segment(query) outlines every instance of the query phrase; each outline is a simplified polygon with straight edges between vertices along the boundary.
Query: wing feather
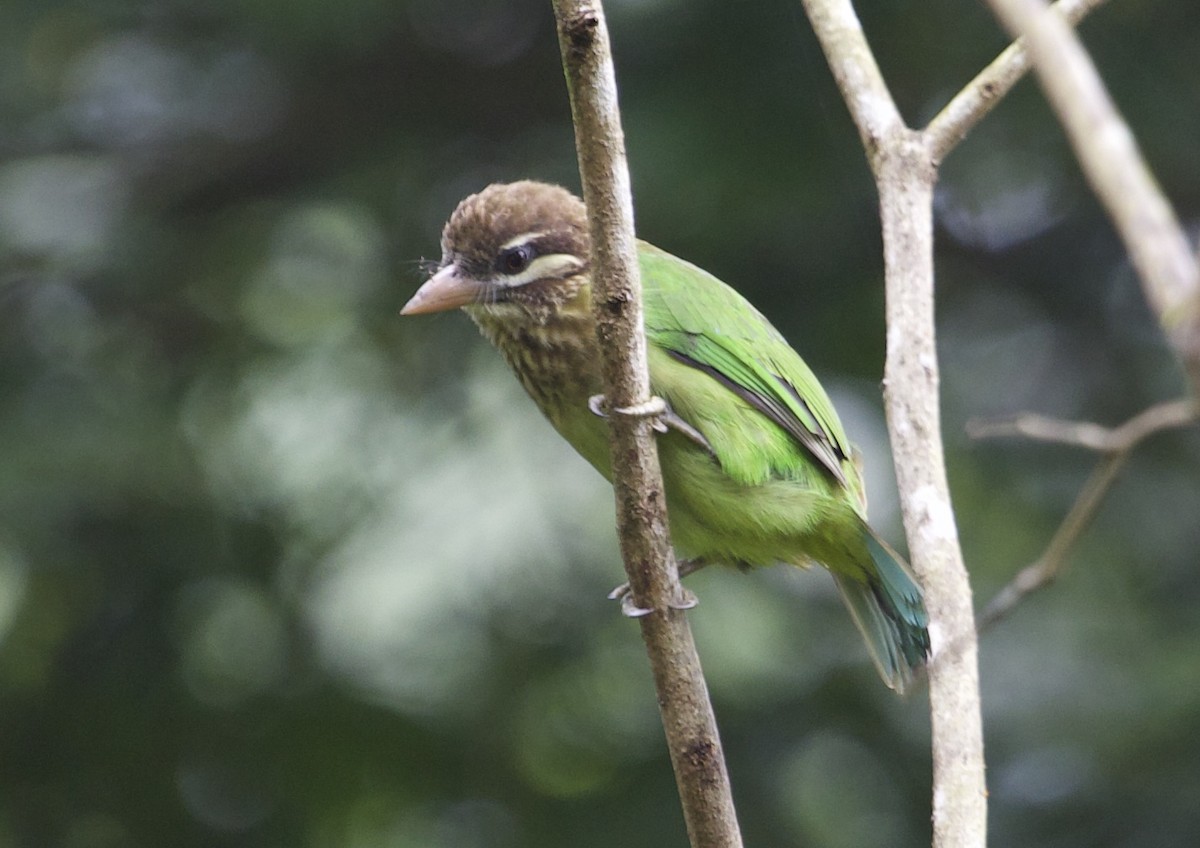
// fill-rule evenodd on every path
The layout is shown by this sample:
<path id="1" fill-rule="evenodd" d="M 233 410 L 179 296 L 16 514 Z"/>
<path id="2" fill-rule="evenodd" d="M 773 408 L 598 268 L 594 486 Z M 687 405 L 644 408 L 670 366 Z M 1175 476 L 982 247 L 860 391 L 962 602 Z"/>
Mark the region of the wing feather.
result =
<path id="1" fill-rule="evenodd" d="M 843 463 L 850 455 L 850 446 L 831 403 L 810 369 L 769 321 L 738 293 L 698 267 L 643 242 L 639 245 L 645 297 L 645 317 L 648 342 L 668 352 L 675 360 L 705 372 L 785 431 L 838 482 L 847 484 Z"/>

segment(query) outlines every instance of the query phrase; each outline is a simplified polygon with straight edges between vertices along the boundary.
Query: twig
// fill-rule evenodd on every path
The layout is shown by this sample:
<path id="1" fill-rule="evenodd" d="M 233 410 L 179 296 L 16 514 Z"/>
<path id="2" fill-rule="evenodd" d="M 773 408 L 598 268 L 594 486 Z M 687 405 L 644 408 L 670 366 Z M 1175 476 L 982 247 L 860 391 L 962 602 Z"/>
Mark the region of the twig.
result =
<path id="1" fill-rule="evenodd" d="M 1144 161 L 1133 136 L 1111 100 L 1091 60 L 1073 30 L 1057 15 L 1048 12 L 1043 0 L 988 0 L 997 16 L 1014 35 L 1022 37 L 1046 95 L 1070 139 L 1084 173 L 1112 219 L 1138 273 L 1145 294 L 1175 352 L 1189 376 L 1193 391 L 1200 395 L 1200 268 L 1170 205 Z"/>
<path id="2" fill-rule="evenodd" d="M 979 626 L 981 630 L 994 624 L 1012 612 L 1025 597 L 1053 582 L 1063 571 L 1070 550 L 1094 518 L 1104 498 L 1136 446 L 1153 434 L 1197 422 L 1197 405 L 1191 398 L 1159 404 L 1146 410 L 1117 427 L 1110 429 L 1088 422 L 1071 422 L 1030 414 L 999 422 L 972 422 L 967 429 L 974 438 L 1021 436 L 1031 439 L 1088 448 L 1104 455 L 1086 482 L 1044 551 L 1035 561 L 1025 567 L 986 604 L 979 616 Z"/>
<path id="3" fill-rule="evenodd" d="M 672 606 L 682 595 L 670 546 L 662 482 L 650 420 L 644 417 L 616 414 L 610 417 L 613 476 L 621 549 L 635 606 L 654 611 L 639 619 L 657 690 L 660 710 L 692 848 L 738 848 L 742 845 L 716 722 L 688 621 L 682 611 Z M 650 400 L 631 195 L 607 29 L 600 0 L 553 0 L 560 46 L 570 94 L 584 198 L 587 205 L 592 249 L 592 298 L 601 348 L 605 390 L 611 410 L 635 408 Z"/>
<path id="4" fill-rule="evenodd" d="M 1115 428 L 1107 428 L 1091 422 L 1066 421 L 1026 412 L 1012 418 L 991 421 L 973 420 L 967 423 L 968 436 L 977 439 L 1019 436 L 1034 440 L 1076 446 L 1102 453 L 1112 454 L 1129 451 L 1146 438 L 1162 430 L 1180 427 L 1195 422 L 1197 418 L 1197 402 L 1189 397 L 1158 404 L 1147 409 Z"/>
<path id="5" fill-rule="evenodd" d="M 1094 517 L 1105 495 L 1128 457 L 1129 453 L 1123 452 L 1104 457 L 1097 465 L 1041 556 L 1023 569 L 987 603 L 979 615 L 979 627 L 981 631 L 1011 613 L 1025 597 L 1053 582 L 1063 570 L 1068 552 Z"/>
<path id="6" fill-rule="evenodd" d="M 1022 41 L 1018 38 L 973 79 L 938 113 L 925 129 L 924 134 L 933 162 L 940 163 L 963 139 L 1004 97 L 1029 69 L 1029 58 Z M 1058 0 L 1053 7 L 1069 24 L 1076 25 L 1090 12 L 1106 0 Z"/>
<path id="7" fill-rule="evenodd" d="M 933 766 L 933 845 L 937 848 L 982 848 L 986 843 L 987 809 L 975 622 L 969 578 L 965 570 L 946 477 L 939 411 L 939 382 L 934 329 L 932 199 L 936 170 L 925 139 L 906 127 L 883 80 L 849 0 L 804 0 L 805 8 L 865 146 L 880 195 L 887 299 L 887 360 L 885 366 L 885 403 L 905 526 L 913 565 L 924 588 L 933 648 L 929 675 Z"/>

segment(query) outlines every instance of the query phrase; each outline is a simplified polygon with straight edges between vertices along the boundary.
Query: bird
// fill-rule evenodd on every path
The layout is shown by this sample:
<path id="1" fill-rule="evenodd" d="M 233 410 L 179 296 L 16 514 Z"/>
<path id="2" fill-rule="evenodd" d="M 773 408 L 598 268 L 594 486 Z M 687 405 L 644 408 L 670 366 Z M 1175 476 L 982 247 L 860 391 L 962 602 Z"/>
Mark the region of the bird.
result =
<path id="1" fill-rule="evenodd" d="M 885 684 L 902 693 L 930 656 L 928 617 L 920 585 L 906 563 L 868 524 L 860 455 L 849 441 L 831 401 L 810 368 L 768 319 L 731 287 L 695 265 L 641 240 L 637 242 L 651 393 L 663 401 L 656 430 L 672 545 L 682 558 L 681 574 L 713 562 L 748 568 L 783 563 L 806 567 L 816 564 L 829 570 Z M 502 356 L 534 403 L 565 440 L 607 479 L 612 478 L 598 344 L 591 306 L 590 240 L 585 204 L 567 189 L 537 180 L 492 184 L 460 201 L 442 230 L 440 263 L 401 310 L 403 316 L 463 309 Z"/>

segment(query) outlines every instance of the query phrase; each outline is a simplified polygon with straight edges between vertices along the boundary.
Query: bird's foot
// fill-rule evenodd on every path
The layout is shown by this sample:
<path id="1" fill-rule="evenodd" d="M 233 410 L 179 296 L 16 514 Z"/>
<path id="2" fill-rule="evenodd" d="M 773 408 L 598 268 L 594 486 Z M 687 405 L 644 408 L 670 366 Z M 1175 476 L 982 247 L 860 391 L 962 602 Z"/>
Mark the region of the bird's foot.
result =
<path id="1" fill-rule="evenodd" d="M 678 598 L 667 605 L 671 608 L 682 611 L 693 609 L 699 605 L 699 599 L 691 590 L 681 586 Z"/>
<path id="2" fill-rule="evenodd" d="M 669 405 L 661 397 L 653 396 L 646 402 L 629 407 L 619 407 L 610 411 L 622 415 L 651 419 L 651 425 L 655 431 L 664 434 L 673 428 L 715 457 L 713 448 L 703 434 L 674 412 Z M 601 418 L 607 418 L 609 414 L 606 397 L 602 394 L 590 396 L 587 406 L 591 412 Z"/>
<path id="3" fill-rule="evenodd" d="M 634 601 L 630 585 L 627 582 L 616 587 L 607 595 L 608 599 L 620 601 L 622 615 L 631 618 L 641 618 L 655 611 L 651 608 L 638 607 Z"/>
<path id="4" fill-rule="evenodd" d="M 620 600 L 622 614 L 630 618 L 639 618 L 654 612 L 653 608 L 638 607 L 633 600 L 632 591 L 627 582 L 611 590 L 607 597 L 611 600 Z M 668 608 L 682 611 L 691 609 L 697 606 L 699 602 L 695 594 L 681 585 L 679 597 L 667 604 Z"/>
<path id="5" fill-rule="evenodd" d="M 653 423 L 655 430 L 659 429 L 658 419 L 669 411 L 669 407 L 661 397 L 653 396 L 646 402 L 627 407 L 620 407 L 609 409 L 606 395 L 598 394 L 588 398 L 588 407 L 591 412 L 601 418 L 608 418 L 611 411 L 621 415 L 631 417 L 656 419 Z"/>

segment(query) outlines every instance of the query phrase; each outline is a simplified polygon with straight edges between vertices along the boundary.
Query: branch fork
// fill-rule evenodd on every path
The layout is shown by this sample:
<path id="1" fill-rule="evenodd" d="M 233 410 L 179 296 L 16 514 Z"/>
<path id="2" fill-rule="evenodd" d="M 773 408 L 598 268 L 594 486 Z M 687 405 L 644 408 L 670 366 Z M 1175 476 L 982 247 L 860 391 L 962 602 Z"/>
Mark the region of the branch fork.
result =
<path id="1" fill-rule="evenodd" d="M 1142 441 L 1159 432 L 1195 424 L 1200 413 L 1192 397 L 1155 405 L 1115 428 L 1106 428 L 1090 422 L 1063 421 L 1026 412 L 1008 420 L 988 422 L 978 421 L 968 423 L 968 434 L 975 438 L 988 438 L 1014 436 L 1040 441 L 1084 448 L 1103 455 L 1042 554 L 1033 562 L 1026 566 L 988 602 L 979 615 L 979 629 L 986 629 L 1008 615 L 1029 595 L 1052 584 L 1065 569 L 1070 550 L 1095 517 L 1103 500 L 1133 451 Z"/>
<path id="2" fill-rule="evenodd" d="M 933 845 L 937 848 L 983 848 L 986 844 L 986 800 L 975 616 L 945 474 L 938 393 L 939 379 L 933 322 L 932 200 L 938 165 L 1032 65 L 1061 117 L 1087 175 L 1116 223 L 1164 331 L 1187 373 L 1194 393 L 1200 396 L 1200 273 L 1195 255 L 1070 27 L 1104 0 L 1060 0 L 1049 15 L 1043 0 L 987 0 L 1018 40 L 955 96 L 923 131 L 907 128 L 889 92 L 849 0 L 801 0 L 861 137 L 878 186 L 883 229 L 888 331 L 885 400 L 912 563 L 926 591 L 937 658 L 929 667 L 933 760 Z M 741 845 L 719 739 L 687 619 L 668 603 L 681 592 L 667 536 L 665 504 L 653 433 L 672 423 L 649 391 L 629 185 L 607 32 L 599 0 L 553 0 L 573 111 L 580 167 L 593 244 L 594 302 L 607 397 L 612 400 L 611 432 L 619 533 L 634 606 L 663 612 L 639 617 L 654 676 L 692 848 L 736 848 Z M 1101 496 L 1136 441 L 1165 426 L 1134 419 L 1112 432 L 1077 426 L 1078 443 L 1106 447 L 1095 485 Z M 1181 400 L 1162 420 L 1195 420 L 1195 404 Z M 1024 593 L 1036 576 L 1023 572 L 1013 584 Z M 1026 419 L 1022 426 L 1034 433 L 1048 422 Z M 592 412 L 606 414 L 605 404 L 593 398 Z"/>

